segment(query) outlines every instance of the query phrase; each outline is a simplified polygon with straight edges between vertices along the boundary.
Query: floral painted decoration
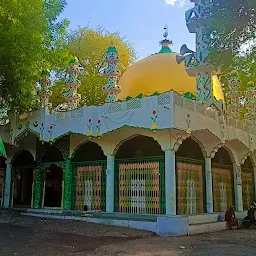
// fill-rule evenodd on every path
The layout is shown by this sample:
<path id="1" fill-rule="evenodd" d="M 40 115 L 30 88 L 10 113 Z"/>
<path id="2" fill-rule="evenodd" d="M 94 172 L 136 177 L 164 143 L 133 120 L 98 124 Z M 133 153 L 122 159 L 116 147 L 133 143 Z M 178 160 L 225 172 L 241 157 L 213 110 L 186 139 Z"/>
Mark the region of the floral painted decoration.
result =
<path id="1" fill-rule="evenodd" d="M 87 128 L 88 128 L 87 132 L 87 136 L 90 137 L 92 136 L 92 126 L 93 122 L 92 124 L 92 119 L 88 119 L 88 121 Z"/>
<path id="2" fill-rule="evenodd" d="M 157 112 L 158 111 L 154 110 L 152 112 L 152 118 L 151 116 L 152 124 L 151 129 L 154 130 L 156 130 L 158 128 L 157 125 L 157 121 L 158 115 L 157 117 Z"/>
<path id="3" fill-rule="evenodd" d="M 40 128 L 40 136 L 39 140 L 42 141 L 44 140 L 43 135 L 44 128 L 44 124 L 42 121 Z"/>
<path id="4" fill-rule="evenodd" d="M 98 120 L 97 123 L 97 137 L 101 137 L 101 120 Z"/>
<path id="5" fill-rule="evenodd" d="M 53 126 L 52 123 L 49 127 L 49 132 L 48 130 L 49 134 L 49 142 L 52 143 L 53 141 Z"/>

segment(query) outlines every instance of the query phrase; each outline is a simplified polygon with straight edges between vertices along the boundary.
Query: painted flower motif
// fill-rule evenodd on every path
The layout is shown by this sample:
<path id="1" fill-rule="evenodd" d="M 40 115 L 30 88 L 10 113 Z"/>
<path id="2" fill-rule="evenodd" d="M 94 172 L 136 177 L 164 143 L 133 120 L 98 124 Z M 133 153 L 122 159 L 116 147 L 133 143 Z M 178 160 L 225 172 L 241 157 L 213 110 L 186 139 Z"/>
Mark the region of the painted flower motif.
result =
<path id="1" fill-rule="evenodd" d="M 90 123 L 93 121 L 90 119 L 87 121 Z"/>
<path id="2" fill-rule="evenodd" d="M 51 125 L 50 128 L 51 129 L 54 127 Z"/>
<path id="3" fill-rule="evenodd" d="M 153 110 L 152 113 L 154 116 L 156 114 L 156 110 Z"/>
<path id="4" fill-rule="evenodd" d="M 101 120 L 98 120 L 98 124 L 102 123 L 101 122 Z"/>
<path id="5" fill-rule="evenodd" d="M 44 125 L 42 122 L 41 124 L 42 128 Z"/>

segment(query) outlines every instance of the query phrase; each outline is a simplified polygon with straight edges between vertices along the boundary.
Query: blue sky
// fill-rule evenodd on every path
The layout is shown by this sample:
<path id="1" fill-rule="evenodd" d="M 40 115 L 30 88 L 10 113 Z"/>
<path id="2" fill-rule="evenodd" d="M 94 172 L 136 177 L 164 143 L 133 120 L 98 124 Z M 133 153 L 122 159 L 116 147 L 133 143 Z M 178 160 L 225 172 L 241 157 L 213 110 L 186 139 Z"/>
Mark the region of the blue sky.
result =
<path id="1" fill-rule="evenodd" d="M 83 27 L 89 25 L 92 29 L 101 26 L 110 32 L 118 32 L 134 45 L 139 59 L 146 57 L 151 54 L 159 51 L 159 42 L 163 37 L 163 29 L 165 25 L 168 25 L 169 31 L 169 39 L 173 40 L 172 50 L 178 52 L 183 43 L 187 44 L 189 48 L 194 49 L 195 41 L 195 36 L 188 32 L 185 22 L 185 11 L 194 5 L 188 0 L 67 0 L 68 4 L 64 13 L 63 16 L 68 18 L 71 22 L 70 29 L 76 29 L 78 26 Z"/>

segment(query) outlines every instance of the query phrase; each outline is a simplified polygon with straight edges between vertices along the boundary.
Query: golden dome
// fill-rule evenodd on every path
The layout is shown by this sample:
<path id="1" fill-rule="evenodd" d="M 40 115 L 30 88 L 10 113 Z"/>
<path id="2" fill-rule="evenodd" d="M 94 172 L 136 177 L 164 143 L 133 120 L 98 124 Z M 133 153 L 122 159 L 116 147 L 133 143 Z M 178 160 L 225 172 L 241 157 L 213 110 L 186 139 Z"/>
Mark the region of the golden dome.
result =
<path id="1" fill-rule="evenodd" d="M 168 52 L 166 53 L 161 53 L 152 55 L 136 63 L 129 68 L 121 77 L 119 83 L 122 89 L 121 93 L 118 96 L 119 99 L 124 99 L 129 96 L 131 97 L 135 97 L 141 94 L 148 96 L 156 92 L 161 93 L 173 90 L 181 94 L 189 92 L 195 95 L 196 93 L 196 77 L 189 77 L 185 70 L 184 65 L 176 63 L 176 53 Z M 224 99 L 223 90 L 222 92 L 221 84 L 218 79 L 217 76 L 213 76 L 213 93 L 217 100 Z"/>

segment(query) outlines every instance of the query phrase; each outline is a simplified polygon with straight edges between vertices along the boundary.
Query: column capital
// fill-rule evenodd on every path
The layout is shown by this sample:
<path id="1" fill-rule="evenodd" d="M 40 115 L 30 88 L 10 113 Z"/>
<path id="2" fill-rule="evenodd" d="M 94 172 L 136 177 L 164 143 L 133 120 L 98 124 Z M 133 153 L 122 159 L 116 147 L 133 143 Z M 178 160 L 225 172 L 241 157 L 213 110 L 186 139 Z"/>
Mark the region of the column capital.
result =
<path id="1" fill-rule="evenodd" d="M 205 158 L 209 158 L 213 159 L 220 148 L 222 148 L 224 144 L 222 143 L 220 143 L 217 145 L 212 149 L 208 152 L 207 153 L 207 157 Z"/>

